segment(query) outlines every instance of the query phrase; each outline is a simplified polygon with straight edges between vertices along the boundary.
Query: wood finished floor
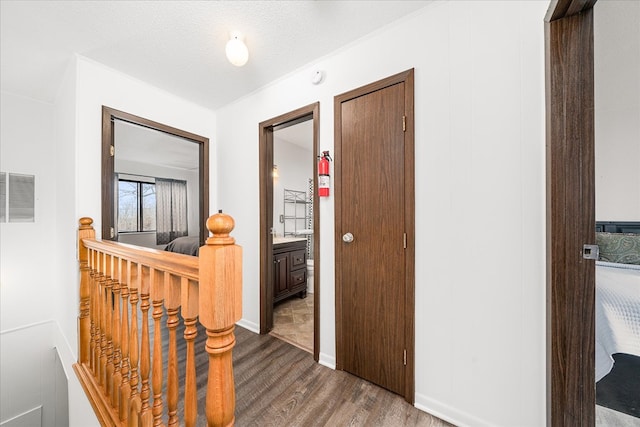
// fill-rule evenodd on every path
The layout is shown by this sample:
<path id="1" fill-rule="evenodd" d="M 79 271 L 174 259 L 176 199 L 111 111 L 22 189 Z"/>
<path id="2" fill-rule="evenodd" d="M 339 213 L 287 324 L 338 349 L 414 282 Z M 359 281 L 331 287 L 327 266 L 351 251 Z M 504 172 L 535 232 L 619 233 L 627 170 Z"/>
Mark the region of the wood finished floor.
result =
<path id="1" fill-rule="evenodd" d="M 233 360 L 236 390 L 236 426 L 282 427 L 287 426 L 364 426 L 397 427 L 403 426 L 447 427 L 452 425 L 415 408 L 397 395 L 343 371 L 336 371 L 315 363 L 311 354 L 286 342 L 269 335 L 259 335 L 237 326 L 235 330 L 236 344 L 233 353 Z M 198 426 L 207 426 L 204 415 L 208 360 L 204 347 L 206 336 L 204 329 L 199 325 L 195 344 L 198 397 Z M 596 410 L 596 427 L 640 427 L 639 419 L 597 405 Z M 185 344 L 183 339 L 184 325 L 177 327 L 178 345 L 179 397 L 184 395 Z M 163 359 L 166 364 L 168 349 L 168 335 L 163 327 Z M 153 322 L 150 322 L 150 340 L 153 347 Z M 177 414 L 182 418 L 183 406 L 180 401 Z M 163 383 L 166 390 L 166 367 Z M 162 316 L 162 325 L 166 324 L 166 317 Z M 165 424 L 167 423 L 165 402 Z"/>
<path id="2" fill-rule="evenodd" d="M 411 406 L 400 397 L 347 373 L 330 369 L 314 362 L 311 354 L 270 336 L 260 336 L 238 328 L 238 344 L 233 358 L 236 378 L 236 425 L 241 426 L 346 426 L 442 426 L 449 425 Z"/>
<path id="3" fill-rule="evenodd" d="M 310 353 L 269 335 L 259 335 L 240 327 L 235 327 L 236 345 L 233 351 L 233 360 L 236 390 L 236 426 L 387 426 L 391 427 L 404 426 L 444 427 L 452 425 L 415 408 L 397 395 L 343 371 L 336 371 L 316 363 Z M 207 336 L 203 328 L 199 327 L 196 342 L 196 361 L 198 396 L 198 426 L 207 425 L 204 415 L 208 360 L 203 346 Z M 185 342 L 180 338 L 178 343 L 180 386 L 179 395 L 183 396 Z M 183 409 L 180 403 L 177 414 L 182 418 Z M 178 337 L 182 337 L 183 327 L 178 327 Z M 163 344 L 165 352 L 168 344 L 164 335 Z M 166 388 L 166 376 L 163 382 Z"/>

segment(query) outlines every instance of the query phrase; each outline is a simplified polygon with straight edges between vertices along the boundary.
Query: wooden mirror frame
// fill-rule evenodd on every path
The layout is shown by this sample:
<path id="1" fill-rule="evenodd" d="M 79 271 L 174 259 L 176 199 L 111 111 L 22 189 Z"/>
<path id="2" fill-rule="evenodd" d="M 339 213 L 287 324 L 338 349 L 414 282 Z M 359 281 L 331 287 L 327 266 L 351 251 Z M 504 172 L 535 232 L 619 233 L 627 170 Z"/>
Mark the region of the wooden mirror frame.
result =
<path id="1" fill-rule="evenodd" d="M 208 235 L 205 223 L 209 216 L 209 139 L 205 137 L 188 132 L 105 106 L 102 106 L 102 240 L 115 240 L 115 232 L 112 236 L 111 230 L 115 228 L 115 214 L 114 210 L 115 202 L 115 184 L 114 157 L 112 147 L 114 147 L 114 121 L 119 120 L 169 134 L 199 144 L 199 216 L 200 244 L 203 244 Z"/>
<path id="2" fill-rule="evenodd" d="M 546 245 L 546 294 L 547 364 L 546 393 L 547 426 L 595 425 L 595 261 L 582 259 L 582 244 L 595 244 L 595 232 L 594 79 L 593 10 L 596 0 L 551 0 L 545 20 L 546 130 Z"/>

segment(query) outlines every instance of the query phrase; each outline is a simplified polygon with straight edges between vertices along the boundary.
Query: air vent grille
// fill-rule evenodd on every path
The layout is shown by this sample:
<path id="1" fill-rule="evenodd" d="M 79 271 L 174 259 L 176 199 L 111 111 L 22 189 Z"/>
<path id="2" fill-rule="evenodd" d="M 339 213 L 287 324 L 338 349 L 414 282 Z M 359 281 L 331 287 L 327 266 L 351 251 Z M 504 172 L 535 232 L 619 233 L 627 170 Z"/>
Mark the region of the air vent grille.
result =
<path id="1" fill-rule="evenodd" d="M 0 175 L 0 222 L 34 222 L 35 216 L 35 176 L 31 175 L 15 174 L 2 172 Z"/>

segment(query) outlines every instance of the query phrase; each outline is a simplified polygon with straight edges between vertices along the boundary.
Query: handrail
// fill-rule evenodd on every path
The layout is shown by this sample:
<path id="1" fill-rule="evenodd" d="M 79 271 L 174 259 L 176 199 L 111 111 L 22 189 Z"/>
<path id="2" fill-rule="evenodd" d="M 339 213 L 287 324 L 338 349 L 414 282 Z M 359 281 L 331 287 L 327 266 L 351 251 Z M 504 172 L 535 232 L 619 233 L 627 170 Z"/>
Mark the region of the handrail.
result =
<path id="1" fill-rule="evenodd" d="M 89 238 L 85 238 L 81 241 L 87 249 L 92 249 L 104 253 L 108 253 L 116 257 L 129 260 L 135 259 L 138 263 L 156 268 L 171 274 L 195 280 L 199 280 L 199 267 L 198 258 L 191 256 L 178 253 L 163 251 L 129 244 L 110 241 L 97 240 Z"/>
<path id="2" fill-rule="evenodd" d="M 73 367 L 101 424 L 120 426 L 162 426 L 167 418 L 169 425 L 194 426 L 198 418 L 194 344 L 198 321 L 206 330 L 207 338 L 205 348 L 209 361 L 205 414 L 208 426 L 230 426 L 234 425 L 235 395 L 231 351 L 235 344 L 234 325 L 242 316 L 242 250 L 229 235 L 235 224 L 230 216 L 220 213 L 207 219 L 207 227 L 212 235 L 200 249 L 199 258 L 109 241 L 96 240 L 91 218 L 81 218 L 78 233 L 78 258 L 80 266 L 80 297 L 78 323 L 78 361 Z M 184 413 L 178 415 L 178 363 L 176 330 L 181 318 L 185 328 L 183 337 L 186 343 L 185 382 L 183 401 Z M 162 333 L 162 316 L 166 316 L 168 336 Z M 165 371 L 167 375 L 166 392 L 163 386 Z M 150 314 L 154 332 L 150 333 Z M 166 366 L 163 357 L 168 357 Z"/>

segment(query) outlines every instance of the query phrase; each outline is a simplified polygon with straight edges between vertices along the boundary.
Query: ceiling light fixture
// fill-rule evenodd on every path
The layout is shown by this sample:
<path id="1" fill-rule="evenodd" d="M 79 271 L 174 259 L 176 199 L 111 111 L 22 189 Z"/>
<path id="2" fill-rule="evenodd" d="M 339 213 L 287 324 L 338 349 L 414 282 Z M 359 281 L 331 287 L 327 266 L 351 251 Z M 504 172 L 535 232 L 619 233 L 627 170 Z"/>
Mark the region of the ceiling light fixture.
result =
<path id="1" fill-rule="evenodd" d="M 249 55 L 247 47 L 244 42 L 244 38 L 241 32 L 231 32 L 231 39 L 227 42 L 225 50 L 228 60 L 234 65 L 240 67 L 246 64 L 248 60 Z"/>

